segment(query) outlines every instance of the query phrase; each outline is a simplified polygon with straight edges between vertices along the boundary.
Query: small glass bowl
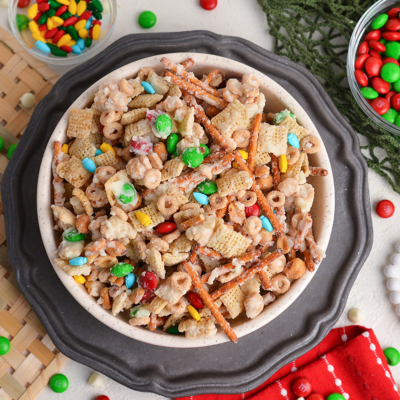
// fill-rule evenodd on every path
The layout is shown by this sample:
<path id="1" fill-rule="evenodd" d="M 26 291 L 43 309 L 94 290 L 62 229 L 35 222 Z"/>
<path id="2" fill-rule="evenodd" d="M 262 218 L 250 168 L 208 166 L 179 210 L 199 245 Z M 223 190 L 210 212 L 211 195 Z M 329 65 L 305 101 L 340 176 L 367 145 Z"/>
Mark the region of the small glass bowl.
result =
<path id="1" fill-rule="evenodd" d="M 36 0 L 32 0 L 29 6 L 25 8 L 17 8 L 18 0 L 10 0 L 8 8 L 8 17 L 11 30 L 13 34 L 21 45 L 33 56 L 43 62 L 48 64 L 60 66 L 72 66 L 80 64 L 88 60 L 102 51 L 105 47 L 113 31 L 117 10 L 117 0 L 103 0 L 102 2 L 104 10 L 102 14 L 100 38 L 92 43 L 91 47 L 86 49 L 79 55 L 71 53 L 66 57 L 58 57 L 51 54 L 52 53 L 47 54 L 38 49 L 35 45 L 35 41 L 32 37 L 31 32 L 29 28 L 21 32 L 17 29 L 16 20 L 16 15 L 21 14 L 26 15 L 30 6 L 36 2 Z"/>
<path id="2" fill-rule="evenodd" d="M 357 51 L 359 46 L 362 42 L 367 30 L 371 28 L 372 21 L 379 15 L 387 12 L 391 9 L 399 5 L 398 1 L 390 0 L 379 0 L 365 12 L 358 22 L 353 32 L 350 40 L 347 61 L 347 71 L 348 79 L 351 91 L 358 104 L 367 116 L 378 125 L 385 130 L 396 135 L 400 135 L 400 127 L 397 126 L 387 121 L 383 118 L 373 109 L 362 95 L 360 90 L 360 86 L 356 80 L 354 75 L 355 69 L 354 65 L 357 58 Z"/>

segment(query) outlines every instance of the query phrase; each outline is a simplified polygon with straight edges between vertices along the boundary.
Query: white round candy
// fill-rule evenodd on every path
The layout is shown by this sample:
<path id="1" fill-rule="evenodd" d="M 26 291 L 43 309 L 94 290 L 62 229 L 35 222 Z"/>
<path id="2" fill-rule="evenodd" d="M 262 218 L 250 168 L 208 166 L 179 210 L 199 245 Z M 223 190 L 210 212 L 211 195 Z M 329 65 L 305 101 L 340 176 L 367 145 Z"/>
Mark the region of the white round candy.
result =
<path id="1" fill-rule="evenodd" d="M 387 265 L 384 270 L 384 275 L 388 278 L 399 278 L 400 276 L 400 268 L 396 266 L 392 265 Z"/>
<path id="2" fill-rule="evenodd" d="M 390 300 L 392 303 L 393 304 L 398 305 L 396 304 L 400 304 L 400 292 L 398 291 L 394 292 L 392 292 L 390 296 Z"/>
<path id="3" fill-rule="evenodd" d="M 396 246 L 394 246 L 396 251 L 399 253 L 400 253 L 400 241 L 399 241 L 394 245 Z"/>
<path id="4" fill-rule="evenodd" d="M 396 314 L 399 316 L 400 316 L 400 305 L 397 305 L 395 309 Z"/>
<path id="5" fill-rule="evenodd" d="M 20 99 L 22 106 L 26 108 L 30 108 L 34 106 L 35 102 L 35 96 L 31 93 L 25 93 Z"/>
<path id="6" fill-rule="evenodd" d="M 104 386 L 103 380 L 102 376 L 98 373 L 94 372 L 89 378 L 88 381 L 89 385 L 93 387 L 99 388 L 103 388 Z"/>
<path id="7" fill-rule="evenodd" d="M 356 323 L 358 323 L 362 321 L 364 317 L 364 313 L 361 309 L 357 308 L 352 308 L 348 313 L 348 318 L 351 322 Z"/>
<path id="8" fill-rule="evenodd" d="M 395 253 L 391 256 L 390 261 L 393 265 L 400 266 L 400 255 L 399 253 Z"/>
<path id="9" fill-rule="evenodd" d="M 400 280 L 396 278 L 391 278 L 393 279 L 388 280 L 387 284 L 387 288 L 391 291 L 400 291 Z"/>

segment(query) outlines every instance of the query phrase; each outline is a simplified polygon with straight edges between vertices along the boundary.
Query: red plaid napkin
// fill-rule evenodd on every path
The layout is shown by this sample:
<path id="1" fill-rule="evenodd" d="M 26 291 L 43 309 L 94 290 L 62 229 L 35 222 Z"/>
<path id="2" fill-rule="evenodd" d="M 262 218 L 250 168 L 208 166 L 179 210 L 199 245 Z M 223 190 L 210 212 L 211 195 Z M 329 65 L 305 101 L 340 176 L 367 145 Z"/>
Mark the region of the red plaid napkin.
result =
<path id="1" fill-rule="evenodd" d="M 185 397 L 179 400 L 240 400 L 244 399 L 259 400 L 298 400 L 291 390 L 291 383 L 297 378 L 307 378 L 310 382 L 314 392 L 319 393 L 325 398 L 332 393 L 341 393 L 346 399 L 357 400 L 400 400 L 400 395 L 394 381 L 382 350 L 373 331 L 360 326 L 348 326 L 343 328 L 333 329 L 319 345 L 296 360 L 277 371 L 274 375 L 258 388 L 246 393 L 234 395 L 214 395 L 214 394 Z"/>

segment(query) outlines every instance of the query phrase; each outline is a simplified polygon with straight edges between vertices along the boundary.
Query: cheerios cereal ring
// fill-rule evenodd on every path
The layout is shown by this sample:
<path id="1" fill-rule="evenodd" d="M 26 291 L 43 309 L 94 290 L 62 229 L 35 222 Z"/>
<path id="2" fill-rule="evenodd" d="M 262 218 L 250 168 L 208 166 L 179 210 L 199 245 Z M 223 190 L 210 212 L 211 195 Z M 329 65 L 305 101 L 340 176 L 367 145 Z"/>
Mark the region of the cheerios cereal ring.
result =
<path id="1" fill-rule="evenodd" d="M 98 167 L 95 171 L 94 177 L 102 184 L 105 184 L 112 176 L 116 174 L 116 170 L 113 167 L 109 166 L 101 166 L 103 167 Z"/>
<path id="2" fill-rule="evenodd" d="M 271 284 L 274 292 L 278 293 L 279 294 L 283 294 L 287 292 L 289 290 L 290 286 L 290 282 L 288 278 L 284 275 L 282 274 L 278 274 L 271 279 Z"/>
<path id="3" fill-rule="evenodd" d="M 262 224 L 261 219 L 255 216 L 251 216 L 245 220 L 243 225 L 243 229 L 247 234 L 252 235 L 256 234 L 257 233 L 261 230 L 262 226 Z"/>
<path id="4" fill-rule="evenodd" d="M 219 196 L 219 194 L 217 193 L 213 193 L 209 198 L 210 205 L 216 210 L 224 208 L 228 203 L 228 200 L 226 196 L 224 197 Z"/>
<path id="5" fill-rule="evenodd" d="M 167 215 L 171 215 L 175 213 L 178 209 L 178 203 L 176 198 L 172 196 L 165 194 L 159 198 L 157 202 L 157 206 L 159 210 L 164 216 Z"/>
<path id="6" fill-rule="evenodd" d="M 257 201 L 257 197 L 255 193 L 251 191 L 246 191 L 244 195 L 237 200 L 242 203 L 243 203 L 245 207 L 250 207 L 254 205 Z"/>
<path id="7" fill-rule="evenodd" d="M 267 196 L 267 200 L 271 206 L 272 207 L 276 208 L 277 207 L 283 206 L 285 202 L 285 196 L 282 192 L 273 190 L 275 191 L 271 191 Z"/>
<path id="8" fill-rule="evenodd" d="M 118 122 L 113 122 L 103 128 L 103 135 L 110 140 L 114 140 L 119 139 L 122 135 L 124 130 L 122 125 Z"/>
<path id="9" fill-rule="evenodd" d="M 104 206 L 108 203 L 108 199 L 105 190 L 96 186 L 93 183 L 87 187 L 85 193 L 94 208 L 99 208 Z"/>
<path id="10" fill-rule="evenodd" d="M 152 169 L 147 171 L 144 175 L 143 180 L 145 186 L 150 189 L 154 189 L 158 187 L 161 181 L 161 172 L 156 169 Z"/>
<path id="11" fill-rule="evenodd" d="M 110 111 L 105 111 L 101 114 L 100 119 L 100 123 L 104 126 L 110 125 L 112 123 L 116 121 L 116 114 L 114 110 L 108 110 Z"/>
<path id="12" fill-rule="evenodd" d="M 242 130 L 238 130 L 233 133 L 232 138 L 235 142 L 237 146 L 237 147 L 242 148 L 246 147 L 249 145 L 250 131 L 246 129 L 240 129 Z"/>
<path id="13" fill-rule="evenodd" d="M 296 163 L 298 160 L 300 156 L 300 153 L 298 149 L 294 147 L 290 146 L 289 146 L 286 151 L 287 163 L 288 165 L 292 165 Z"/>
<path id="14" fill-rule="evenodd" d="M 313 154 L 319 151 L 320 150 L 322 145 L 320 139 L 314 136 L 309 135 L 304 138 L 301 142 L 301 146 L 304 152 L 308 154 Z"/>

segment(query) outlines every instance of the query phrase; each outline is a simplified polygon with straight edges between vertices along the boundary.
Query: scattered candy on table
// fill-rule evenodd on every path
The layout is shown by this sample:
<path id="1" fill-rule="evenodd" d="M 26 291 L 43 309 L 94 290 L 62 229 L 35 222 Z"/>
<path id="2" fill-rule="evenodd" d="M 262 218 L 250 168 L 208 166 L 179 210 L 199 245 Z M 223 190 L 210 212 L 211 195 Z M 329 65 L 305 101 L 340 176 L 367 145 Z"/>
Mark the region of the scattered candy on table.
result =
<path id="1" fill-rule="evenodd" d="M 6 337 L 2 336 L 0 336 L 0 356 L 7 354 L 9 352 L 10 348 L 11 347 L 10 342 Z"/>
<path id="2" fill-rule="evenodd" d="M 301 397 L 299 396 L 305 397 L 309 395 L 312 391 L 312 387 L 310 382 L 305 378 L 298 378 L 292 382 L 291 387 L 292 391 L 295 395 Z"/>
<path id="3" fill-rule="evenodd" d="M 311 393 L 307 398 L 307 400 L 324 400 L 324 398 L 321 394 L 317 393 Z"/>
<path id="4" fill-rule="evenodd" d="M 149 11 L 143 11 L 139 16 L 138 20 L 139 24 L 142 28 L 147 29 L 151 28 L 155 25 L 157 20 L 156 16 L 153 12 Z"/>
<path id="5" fill-rule="evenodd" d="M 12 157 L 14 153 L 16 148 L 17 148 L 17 143 L 11 145 L 10 146 L 7 151 L 7 158 L 10 159 L 12 158 L 10 157 Z"/>
<path id="6" fill-rule="evenodd" d="M 56 393 L 61 393 L 65 392 L 68 388 L 69 387 L 69 383 L 68 379 L 65 375 L 61 374 L 56 374 L 51 377 L 49 384 L 52 390 Z"/>
<path id="7" fill-rule="evenodd" d="M 351 322 L 355 323 L 359 323 L 360 322 L 364 319 L 364 313 L 361 309 L 357 308 L 352 308 L 348 313 L 348 318 Z"/>
<path id="8" fill-rule="evenodd" d="M 102 377 L 99 373 L 95 372 L 93 373 L 92 373 L 88 380 L 88 384 L 92 387 L 99 388 L 103 388 L 104 386 L 103 378 Z"/>
<path id="9" fill-rule="evenodd" d="M 334 394 L 330 394 L 327 398 L 327 400 L 346 400 L 344 396 L 338 393 L 332 393 Z"/>
<path id="10" fill-rule="evenodd" d="M 390 366 L 396 366 L 400 361 L 400 352 L 396 349 L 392 347 L 388 347 L 390 348 L 387 348 L 383 351 L 387 361 Z"/>
<path id="11" fill-rule="evenodd" d="M 35 96 L 31 93 L 25 93 L 20 99 L 22 106 L 26 108 L 30 108 L 34 106 L 35 102 Z"/>
<path id="12" fill-rule="evenodd" d="M 203 9 L 208 10 L 212 10 L 216 8 L 218 4 L 218 0 L 200 0 L 200 5 Z"/>
<path id="13" fill-rule="evenodd" d="M 93 400 L 110 400 L 108 396 L 102 395 L 98 396 Z"/>
<path id="14" fill-rule="evenodd" d="M 394 213 L 395 209 L 394 204 L 389 200 L 382 200 L 377 204 L 376 209 L 376 211 L 379 217 L 383 218 L 387 218 L 391 217 Z"/>
<path id="15" fill-rule="evenodd" d="M 5 145 L 4 139 L 1 137 L 0 138 L 0 152 L 4 149 L 4 145 Z"/>

